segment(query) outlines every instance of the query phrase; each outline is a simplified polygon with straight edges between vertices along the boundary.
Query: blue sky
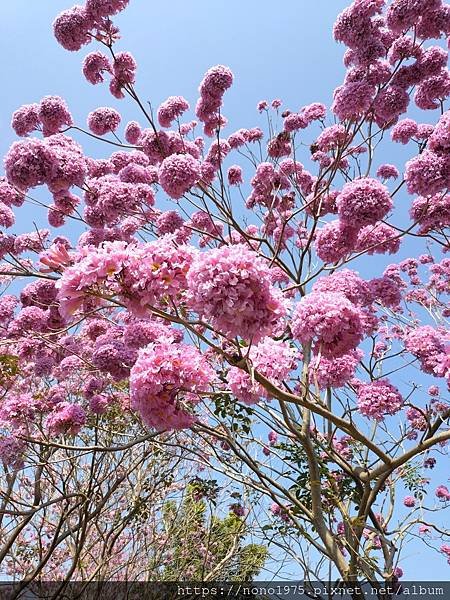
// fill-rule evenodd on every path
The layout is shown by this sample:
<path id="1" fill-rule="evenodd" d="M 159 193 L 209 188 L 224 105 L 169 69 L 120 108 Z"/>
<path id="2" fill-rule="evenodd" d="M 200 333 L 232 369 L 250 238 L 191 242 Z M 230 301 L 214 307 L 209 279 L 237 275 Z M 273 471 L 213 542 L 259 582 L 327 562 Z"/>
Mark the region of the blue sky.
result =
<path id="1" fill-rule="evenodd" d="M 155 108 L 169 95 L 183 94 L 194 106 L 197 96 L 197 87 L 204 73 L 209 67 L 219 63 L 228 65 L 235 74 L 235 84 L 226 96 L 224 113 L 230 121 L 229 133 L 239 128 L 264 125 L 264 121 L 255 109 L 260 99 L 282 98 L 285 107 L 294 110 L 307 103 L 319 100 L 330 105 L 333 89 L 342 82 L 344 71 L 342 60 L 344 48 L 333 41 L 331 31 L 336 16 L 351 0 L 280 0 L 276 2 L 248 0 L 173 0 L 169 3 L 158 0 L 131 0 L 129 8 L 115 19 L 123 36 L 116 47 L 133 52 L 139 64 L 137 90 L 144 101 L 150 101 Z M 88 112 L 99 106 L 112 106 L 119 109 L 125 121 L 139 117 L 134 107 L 126 100 L 118 101 L 109 94 L 106 85 L 94 86 L 85 81 L 81 73 L 81 60 L 95 45 L 88 46 L 76 53 L 66 52 L 53 38 L 51 24 L 57 13 L 71 6 L 70 0 L 15 0 L 11 2 L 0 2 L 0 54 L 3 58 L 2 73 L 2 95 L 0 115 L 0 152 L 2 157 L 15 138 L 10 126 L 10 114 L 22 104 L 36 102 L 44 95 L 55 94 L 65 98 L 77 124 L 84 126 Z M 427 564 L 420 560 L 419 550 L 411 550 L 402 564 L 407 575 L 416 578 L 442 578 L 447 566 L 444 557 L 438 557 Z M 19 212 L 18 231 L 29 230 L 33 221 L 45 226 L 44 211 L 30 207 Z M 411 150 L 396 146 L 383 159 L 387 162 L 400 163 L 409 157 Z M 105 156 L 109 149 L 82 137 L 82 143 L 86 153 L 96 156 Z M 400 210 L 404 213 L 410 200 L 404 192 L 398 198 L 405 203 Z M 392 262 L 392 258 L 382 258 L 377 264 Z M 408 255 L 409 245 L 401 254 L 401 259 Z M 35 194 L 45 200 L 45 190 Z"/>

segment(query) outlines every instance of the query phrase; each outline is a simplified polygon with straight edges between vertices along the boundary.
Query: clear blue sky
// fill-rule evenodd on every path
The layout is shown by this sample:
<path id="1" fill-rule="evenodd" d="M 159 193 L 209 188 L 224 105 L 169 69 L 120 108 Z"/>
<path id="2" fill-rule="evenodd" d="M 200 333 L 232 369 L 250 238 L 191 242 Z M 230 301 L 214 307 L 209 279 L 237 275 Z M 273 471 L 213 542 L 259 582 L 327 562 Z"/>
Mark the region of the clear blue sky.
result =
<path id="1" fill-rule="evenodd" d="M 235 74 L 235 84 L 226 96 L 224 113 L 230 120 L 230 133 L 240 127 L 252 127 L 263 123 L 255 108 L 260 99 L 282 98 L 285 107 L 294 110 L 315 100 L 330 104 L 333 89 L 342 82 L 344 71 L 342 60 L 344 48 L 333 41 L 331 31 L 336 15 L 349 4 L 350 0 L 235 0 L 131 0 L 129 8 L 115 19 L 123 34 L 117 48 L 132 51 L 139 65 L 137 90 L 143 100 L 149 100 L 155 107 L 169 95 L 182 94 L 194 105 L 197 97 L 197 87 L 204 73 L 209 67 L 220 63 L 228 65 Z M 53 38 L 51 24 L 57 13 L 71 6 L 70 0 L 15 0 L 0 2 L 0 54 L 2 58 L 2 91 L 0 117 L 0 155 L 4 155 L 15 137 L 10 127 L 10 114 L 22 104 L 36 102 L 44 95 L 55 94 L 65 98 L 77 124 L 84 126 L 88 112 L 99 106 L 113 106 L 119 109 L 125 122 L 138 117 L 135 109 L 127 100 L 117 101 L 108 93 L 106 85 L 92 86 L 81 75 L 81 59 L 95 47 L 94 43 L 75 53 L 66 52 Z M 410 549 L 402 563 L 407 577 L 428 579 L 448 577 L 445 559 L 437 556 L 429 563 L 423 562 L 417 549 Z M 45 227 L 44 211 L 30 207 L 19 213 L 18 231 L 27 231 L 34 220 Z M 96 156 L 106 155 L 108 149 L 83 138 L 82 143 L 87 153 Z M 408 150 L 397 147 L 383 160 L 400 162 L 408 157 Z M 47 200 L 44 189 L 35 195 Z M 402 251 L 401 259 L 409 254 Z"/>

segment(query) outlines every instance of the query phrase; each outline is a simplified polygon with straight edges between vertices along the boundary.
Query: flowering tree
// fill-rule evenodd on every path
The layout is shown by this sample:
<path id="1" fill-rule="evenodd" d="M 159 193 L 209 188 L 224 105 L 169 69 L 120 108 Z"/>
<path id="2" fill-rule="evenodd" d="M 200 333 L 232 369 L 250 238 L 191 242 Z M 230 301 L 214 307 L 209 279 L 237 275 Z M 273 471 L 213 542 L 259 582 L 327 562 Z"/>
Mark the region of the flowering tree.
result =
<path id="1" fill-rule="evenodd" d="M 0 184 L 0 225 L 14 227 L 14 208 L 32 200 L 33 188 L 48 186 L 48 229 L 16 234 L 1 232 L 0 243 L 3 295 L 1 299 L 1 456 L 10 486 L 3 507 L 4 519 L 18 518 L 3 553 L 18 544 L 37 507 L 45 506 L 45 529 L 65 527 L 73 516 L 49 500 L 41 504 L 40 471 L 60 462 L 64 482 L 87 470 L 108 488 L 117 476 L 117 452 L 128 451 L 122 462 L 132 488 L 149 467 L 161 473 L 174 457 L 203 464 L 206 473 L 195 480 L 196 499 L 209 498 L 216 484 L 243 485 L 242 492 L 229 492 L 233 518 L 247 522 L 257 499 L 266 515 L 253 524 L 276 554 L 293 558 L 308 577 L 338 576 L 345 583 L 396 581 L 401 575 L 401 549 L 418 537 L 450 559 L 449 533 L 441 522 L 440 509 L 449 506 L 450 494 L 435 465 L 448 454 L 450 405 L 444 394 L 450 373 L 446 320 L 450 269 L 448 228 L 450 217 L 450 112 L 444 109 L 450 90 L 447 52 L 439 40 L 450 35 L 450 6 L 439 0 L 356 0 L 335 20 L 334 38 L 348 47 L 343 58 L 347 73 L 329 108 L 318 102 L 294 111 L 281 109 L 281 100 L 257 105 L 268 125 L 231 131 L 222 110 L 224 95 L 233 83 L 233 73 L 224 65 L 210 68 L 201 82 L 193 121 L 187 99 L 172 95 L 154 112 L 135 90 L 137 65 L 131 53 L 114 50 L 119 31 L 112 19 L 129 0 L 89 0 L 60 14 L 53 23 L 56 40 L 70 52 L 96 42 L 99 48 L 84 56 L 82 71 L 91 84 L 108 84 L 112 96 L 134 102 L 140 121 L 128 122 L 120 135 L 121 115 L 114 109 L 101 106 L 87 116 L 88 131 L 75 124 L 64 100 L 54 95 L 16 110 L 11 125 L 19 137 L 5 156 L 5 175 Z M 409 145 L 411 157 L 405 165 L 382 164 L 377 157 L 390 142 Z M 83 133 L 105 143 L 105 159 L 87 157 L 77 140 Z M 79 522 L 81 536 L 98 527 L 99 513 L 81 504 Z M 24 478 L 29 510 L 23 511 L 14 486 Z M 79 494 L 66 483 L 58 492 L 68 507 L 68 494 Z M 104 510 L 117 511 L 127 496 L 125 492 Z M 81 222 L 86 228 L 76 240 L 70 222 Z M 142 451 L 149 439 L 164 453 Z M 432 122 L 407 117 L 410 109 Z M 402 251 L 409 257 L 396 262 L 390 256 Z M 193 478 L 185 465 L 178 480 Z M 83 573 L 76 563 L 64 576 Z M 144 519 L 164 519 L 160 510 L 151 517 L 144 511 Z M 141 507 L 153 496 L 138 493 Z M 51 543 L 45 556 L 56 561 Z M 54 230 L 67 225 L 67 238 Z M 36 464 L 34 485 L 28 469 Z M 370 270 L 369 279 L 355 270 Z M 75 451 L 85 459 L 72 462 Z"/>

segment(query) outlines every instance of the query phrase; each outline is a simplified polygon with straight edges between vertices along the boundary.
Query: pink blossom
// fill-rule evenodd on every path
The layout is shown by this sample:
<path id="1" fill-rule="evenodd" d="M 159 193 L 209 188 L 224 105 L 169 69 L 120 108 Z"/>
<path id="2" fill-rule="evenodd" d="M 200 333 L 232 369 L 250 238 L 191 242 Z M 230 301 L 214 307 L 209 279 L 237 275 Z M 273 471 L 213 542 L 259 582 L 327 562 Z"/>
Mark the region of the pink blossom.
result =
<path id="1" fill-rule="evenodd" d="M 138 144 L 142 131 L 140 125 L 135 121 L 130 121 L 126 126 L 124 135 L 127 142 L 134 145 Z"/>
<path id="2" fill-rule="evenodd" d="M 322 261 L 326 263 L 332 263 L 337 262 L 342 259 L 353 251 L 355 247 L 357 239 L 357 231 L 354 227 L 343 224 L 340 220 L 335 220 L 328 223 L 317 232 L 315 247 L 317 254 Z"/>
<path id="3" fill-rule="evenodd" d="M 60 402 L 54 409 L 47 418 L 45 424 L 49 434 L 57 435 L 60 434 L 74 435 L 78 434 L 81 429 L 84 425 L 86 421 L 86 415 L 84 409 L 78 404 L 73 404 L 69 402 Z"/>
<path id="4" fill-rule="evenodd" d="M 65 247 L 61 242 L 55 243 L 47 250 L 40 255 L 40 262 L 49 269 L 41 269 L 42 271 L 59 270 L 60 268 L 68 266 L 71 262 L 71 258 Z"/>
<path id="5" fill-rule="evenodd" d="M 196 184 L 197 184 L 200 178 L 200 164 L 196 159 L 189 155 L 178 154 L 174 154 L 163 160 L 159 170 L 159 181 L 161 186 L 168 195 L 175 199 L 179 199 Z"/>
<path id="6" fill-rule="evenodd" d="M 422 369 L 426 373 L 435 374 L 435 370 L 444 359 L 445 355 L 445 350 L 444 337 L 435 329 L 427 325 L 410 330 L 405 337 L 405 348 L 418 359 Z"/>
<path id="7" fill-rule="evenodd" d="M 379 421 L 383 420 L 385 415 L 395 415 L 402 407 L 404 402 L 403 398 L 397 388 L 390 383 L 387 379 L 380 379 L 369 383 L 360 385 L 357 392 L 358 396 L 357 400 L 359 412 L 366 417 Z"/>
<path id="8" fill-rule="evenodd" d="M 268 433 L 268 437 L 269 445 L 272 446 L 276 444 L 277 444 L 278 439 L 278 435 L 275 431 L 271 431 Z"/>
<path id="9" fill-rule="evenodd" d="M 399 251 L 401 240 L 399 232 L 392 227 L 382 222 L 379 222 L 372 225 L 368 225 L 359 231 L 355 247 L 355 252 L 366 252 L 370 255 L 377 254 L 394 254 Z"/>
<path id="10" fill-rule="evenodd" d="M 342 387 L 354 377 L 356 368 L 363 356 L 363 352 L 358 349 L 350 352 L 339 357 L 329 358 L 321 356 L 320 359 L 315 358 L 311 361 L 310 368 L 310 380 L 313 385 L 316 381 L 320 389 L 324 389 L 330 387 L 337 388 Z"/>
<path id="11" fill-rule="evenodd" d="M 405 496 L 403 500 L 403 502 L 404 506 L 410 508 L 414 508 L 416 504 L 416 501 L 414 497 L 412 496 Z"/>
<path id="12" fill-rule="evenodd" d="M 400 121 L 392 128 L 391 133 L 391 137 L 393 141 L 402 143 L 403 144 L 407 144 L 412 138 L 416 136 L 418 129 L 418 124 L 413 120 L 408 118 Z"/>
<path id="13" fill-rule="evenodd" d="M 381 305 L 395 309 L 399 308 L 402 298 L 401 291 L 402 287 L 405 287 L 400 277 L 394 278 L 385 273 L 382 277 L 372 279 L 369 283 L 370 289 L 374 300 L 380 303 Z"/>
<path id="14" fill-rule="evenodd" d="M 76 51 L 80 50 L 82 46 L 87 44 L 91 41 L 90 30 L 94 27 L 94 22 L 84 7 L 77 5 L 63 12 L 54 20 L 53 27 L 54 34 L 58 42 L 67 50 L 72 51 Z"/>
<path id="15" fill-rule="evenodd" d="M 438 232 L 443 231 L 450 225 L 450 194 L 445 195 L 439 194 L 429 197 L 418 196 L 413 202 L 410 209 L 410 217 L 419 224 L 418 233 L 423 235 L 428 233 L 433 230 Z"/>
<path id="16" fill-rule="evenodd" d="M 349 82 L 337 88 L 334 92 L 334 100 L 331 109 L 338 118 L 342 121 L 349 119 L 353 120 L 357 119 L 366 113 L 370 107 L 375 93 L 375 88 L 364 81 Z"/>
<path id="17" fill-rule="evenodd" d="M 189 110 L 189 103 L 181 96 L 171 96 L 162 103 L 158 109 L 157 115 L 159 124 L 163 127 L 170 127 L 175 119 L 176 120 L 187 110 Z"/>
<path id="18" fill-rule="evenodd" d="M 314 284 L 312 288 L 312 292 L 334 292 L 342 294 L 355 305 L 366 306 L 372 302 L 372 294 L 368 282 L 362 279 L 357 272 L 349 269 L 342 269 L 324 277 L 320 277 Z"/>
<path id="19" fill-rule="evenodd" d="M 303 107 L 300 111 L 306 118 L 309 122 L 316 120 L 322 120 L 325 118 L 327 109 L 325 105 L 317 102 Z"/>
<path id="20" fill-rule="evenodd" d="M 344 125 L 334 125 L 324 129 L 319 136 L 316 141 L 318 149 L 326 152 L 333 149 L 344 145 L 349 139 L 349 135 L 343 126 Z"/>
<path id="21" fill-rule="evenodd" d="M 14 241 L 14 250 L 15 254 L 20 254 L 26 252 L 41 252 L 48 237 L 50 232 L 46 229 L 42 229 L 31 233 L 27 233 L 21 234 L 16 237 Z"/>
<path id="22" fill-rule="evenodd" d="M 307 343 L 315 340 L 317 347 L 326 358 L 339 357 L 356 348 L 363 337 L 363 323 L 361 310 L 356 306 L 341 293 L 333 292 L 313 292 L 302 298 L 295 308 L 292 318 L 291 326 L 293 337 L 303 343 Z"/>
<path id="23" fill-rule="evenodd" d="M 376 123 L 382 128 L 387 127 L 394 123 L 400 115 L 406 112 L 409 102 L 409 96 L 406 90 L 397 85 L 391 85 L 379 92 L 375 99 L 373 104 Z"/>
<path id="24" fill-rule="evenodd" d="M 84 57 L 82 71 L 87 81 L 95 85 L 104 81 L 103 73 L 106 72 L 112 73 L 112 67 L 108 57 L 99 51 L 90 53 Z"/>
<path id="25" fill-rule="evenodd" d="M 165 341 L 159 341 L 148 345 L 145 349 L 141 350 L 130 376 L 131 402 L 132 408 L 138 411 L 146 425 L 158 430 L 171 429 L 180 429 L 189 427 L 195 422 L 196 418 L 193 413 L 193 408 L 201 399 L 201 393 L 207 391 L 213 379 L 213 373 L 204 356 L 198 352 L 196 348 L 191 345 L 181 344 L 175 344 Z"/>
<path id="26" fill-rule="evenodd" d="M 424 411 L 421 411 L 411 406 L 406 412 L 406 416 L 411 426 L 411 428 L 420 431 L 425 431 L 428 427 L 428 423 L 426 413 L 424 415 Z"/>
<path id="27" fill-rule="evenodd" d="M 46 139 L 45 144 L 52 154 L 52 168 L 46 182 L 50 190 L 54 193 L 62 192 L 66 193 L 71 186 L 82 186 L 86 175 L 86 165 L 84 155 L 81 146 L 71 138 L 63 134 L 55 134 Z"/>
<path id="28" fill-rule="evenodd" d="M 447 487 L 443 485 L 440 485 L 436 488 L 435 493 L 436 497 L 440 500 L 446 501 L 450 501 L 450 492 Z"/>
<path id="29" fill-rule="evenodd" d="M 37 403 L 31 394 L 27 393 L 21 393 L 17 394 L 13 393 L 9 393 L 4 398 L 0 407 L 0 424 L 7 425 L 17 428 L 28 426 L 34 422 L 38 409 Z"/>
<path id="30" fill-rule="evenodd" d="M 450 186 L 450 160 L 448 156 L 442 156 L 426 150 L 423 153 L 408 161 L 405 168 L 405 180 L 407 184 L 407 189 L 410 194 L 418 194 L 424 196 L 434 195 L 446 189 Z"/>
<path id="31" fill-rule="evenodd" d="M 280 321 L 286 311 L 286 307 L 279 291 L 272 286 L 269 267 L 265 261 L 243 244 L 237 244 L 208 251 L 199 255 L 191 267 L 187 276 L 191 308 L 208 320 L 222 332 L 232 337 L 238 336 L 256 342 L 280 327 Z"/>
<path id="32" fill-rule="evenodd" d="M 23 467 L 24 461 L 25 442 L 12 435 L 8 435 L 0 438 L 0 461 L 6 466 L 11 467 L 14 469 L 19 469 Z"/>
<path id="33" fill-rule="evenodd" d="M 21 207 L 24 201 L 24 195 L 17 190 L 11 185 L 10 185 L 5 177 L 0 177 L 0 201 L 6 205 L 11 207 L 12 206 Z"/>
<path id="34" fill-rule="evenodd" d="M 7 228 L 11 227 L 15 224 L 15 219 L 14 214 L 10 207 L 0 201 L 0 226 Z"/>
<path id="35" fill-rule="evenodd" d="M 397 179 L 399 176 L 399 172 L 397 168 L 393 165 L 389 164 L 383 164 L 378 167 L 376 174 L 378 178 L 385 179 Z"/>
<path id="36" fill-rule="evenodd" d="M 115 132 L 121 121 L 121 115 L 114 109 L 106 107 L 101 107 L 88 114 L 87 123 L 90 131 L 96 135 L 102 136 L 109 132 Z"/>
<path id="37" fill-rule="evenodd" d="M 212 121 L 217 121 L 218 112 L 222 104 L 222 98 L 226 90 L 232 85 L 233 79 L 233 75 L 229 68 L 223 65 L 219 65 L 208 70 L 205 75 L 199 87 L 200 97 L 196 106 L 196 115 L 205 125 L 208 135 L 213 135 L 214 132 L 212 127 L 207 125 Z"/>
<path id="38" fill-rule="evenodd" d="M 141 316 L 147 305 L 158 305 L 165 306 L 168 300 L 174 304 L 178 304 L 183 297 L 187 287 L 187 276 L 197 254 L 196 248 L 178 243 L 172 235 L 165 235 L 154 241 L 136 248 L 132 246 L 128 247 L 127 267 L 124 272 L 123 293 L 130 310 Z"/>
<path id="39" fill-rule="evenodd" d="M 438 154 L 447 154 L 450 150 L 450 111 L 446 111 L 440 118 L 431 135 L 428 141 L 428 149 Z"/>
<path id="40" fill-rule="evenodd" d="M 428 78 L 419 85 L 417 87 L 414 96 L 414 101 L 418 107 L 424 110 L 433 110 L 439 107 L 441 101 L 445 101 L 450 93 L 450 74 L 448 69 L 442 69 L 439 73 Z"/>
<path id="41" fill-rule="evenodd" d="M 292 149 L 289 133 L 283 132 L 269 140 L 267 147 L 267 152 L 270 157 L 275 158 L 280 158 L 284 156 L 290 156 Z"/>
<path id="42" fill-rule="evenodd" d="M 336 205 L 338 210 L 338 214 L 342 222 L 353 227 L 360 227 L 373 224 L 385 217 L 393 205 L 392 199 L 386 187 L 375 179 L 369 178 L 361 178 L 345 184 L 341 192 L 336 199 Z"/>
<path id="43" fill-rule="evenodd" d="M 243 183 L 242 172 L 242 170 L 240 166 L 234 165 L 230 167 L 229 167 L 227 172 L 227 176 L 229 185 L 239 185 Z"/>
<path id="44" fill-rule="evenodd" d="M 30 188 L 35 187 L 44 183 L 50 178 L 54 163 L 54 155 L 48 147 L 42 140 L 32 138 L 22 141 L 14 142 L 10 148 L 5 158 L 5 171 L 9 183 L 20 190 L 25 192 Z"/>
<path id="45" fill-rule="evenodd" d="M 125 9 L 129 2 L 129 0 L 86 0 L 86 10 L 89 15 L 96 20 L 112 16 Z"/>
<path id="46" fill-rule="evenodd" d="M 288 376 L 290 372 L 296 368 L 296 350 L 284 342 L 280 341 L 275 341 L 270 338 L 264 338 L 258 344 L 252 347 L 249 353 L 249 357 L 252 367 L 271 382 L 275 386 L 282 387 L 282 383 Z M 251 405 L 259 402 L 261 398 L 271 398 L 270 394 L 262 385 L 257 383 L 252 376 L 240 368 L 236 367 L 231 367 L 227 377 L 231 392 L 240 400 L 245 403 Z"/>
<path id="47" fill-rule="evenodd" d="M 309 123 L 307 119 L 304 114 L 298 113 L 291 113 L 285 118 L 284 123 L 284 130 L 287 132 L 293 132 L 301 129 L 305 129 Z"/>
<path id="48" fill-rule="evenodd" d="M 68 109 L 66 102 L 61 98 L 57 96 L 46 96 L 39 102 L 38 115 L 43 127 L 43 132 L 45 136 L 52 135 L 59 132 L 64 127 L 70 127 L 73 123 L 72 117 Z"/>
<path id="49" fill-rule="evenodd" d="M 25 137 L 40 127 L 39 108 L 39 104 L 31 104 L 27 105 L 23 105 L 12 114 L 11 126 L 19 137 Z"/>

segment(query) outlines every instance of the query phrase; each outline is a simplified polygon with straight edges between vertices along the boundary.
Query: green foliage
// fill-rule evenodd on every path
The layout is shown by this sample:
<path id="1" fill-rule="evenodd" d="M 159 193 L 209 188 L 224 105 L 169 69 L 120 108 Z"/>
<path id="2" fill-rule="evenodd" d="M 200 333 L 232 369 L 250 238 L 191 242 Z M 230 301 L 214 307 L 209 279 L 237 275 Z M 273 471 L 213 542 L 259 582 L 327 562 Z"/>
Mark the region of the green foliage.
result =
<path id="1" fill-rule="evenodd" d="M 258 575 L 267 558 L 267 548 L 257 544 L 246 544 L 245 540 L 248 530 L 245 521 L 232 513 L 222 518 L 209 512 L 206 500 L 198 499 L 198 486 L 189 485 L 181 504 L 174 501 L 165 503 L 162 513 L 164 528 L 163 535 L 167 541 L 165 550 L 166 562 L 157 577 L 163 581 L 186 580 L 204 581 L 210 574 L 214 580 L 233 581 L 250 581 Z"/>
<path id="2" fill-rule="evenodd" d="M 228 394 L 217 394 L 214 398 L 214 402 L 215 406 L 214 413 L 217 417 L 228 420 L 230 429 L 236 434 L 240 433 L 249 434 L 251 427 L 251 415 L 253 414 L 253 410 L 249 407 L 241 403 L 236 402 L 234 398 Z"/>
<path id="3" fill-rule="evenodd" d="M 287 476 L 295 477 L 296 483 L 290 487 L 290 491 L 308 508 L 312 507 L 310 478 L 311 476 L 306 454 L 305 450 L 298 444 L 286 443 L 276 444 L 275 448 L 283 453 L 287 463 L 292 466 L 292 470 L 286 470 L 284 474 Z M 355 501 L 358 499 L 358 491 L 353 480 L 341 472 L 339 479 L 337 481 L 325 457 L 318 460 L 320 478 L 322 485 L 322 494 L 324 498 L 332 501 L 333 495 L 338 494 L 340 499 L 351 499 Z M 321 448 L 317 446 L 316 450 L 317 456 L 320 456 Z M 324 503 L 325 511 L 328 506 Z M 334 504 L 331 502 L 330 507 Z"/>
<path id="4" fill-rule="evenodd" d="M 0 355 L 0 385 L 4 386 L 9 379 L 15 376 L 19 373 L 19 369 L 18 364 L 19 360 L 17 356 L 8 354 Z"/>

